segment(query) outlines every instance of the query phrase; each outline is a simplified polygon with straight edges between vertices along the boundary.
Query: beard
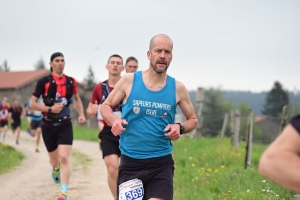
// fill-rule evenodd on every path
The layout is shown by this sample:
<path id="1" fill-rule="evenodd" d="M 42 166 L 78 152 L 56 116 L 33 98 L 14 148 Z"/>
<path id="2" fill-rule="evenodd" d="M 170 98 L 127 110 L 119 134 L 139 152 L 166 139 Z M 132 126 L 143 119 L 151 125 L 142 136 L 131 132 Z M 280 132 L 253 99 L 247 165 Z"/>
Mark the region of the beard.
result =
<path id="1" fill-rule="evenodd" d="M 167 66 L 163 69 L 159 69 L 156 65 L 158 64 L 162 64 L 161 62 L 152 63 L 151 61 L 151 65 L 154 70 L 157 74 L 161 74 L 167 71 L 167 70 L 169 66 L 168 67 L 167 63 L 164 62 L 163 65 L 164 64 Z"/>

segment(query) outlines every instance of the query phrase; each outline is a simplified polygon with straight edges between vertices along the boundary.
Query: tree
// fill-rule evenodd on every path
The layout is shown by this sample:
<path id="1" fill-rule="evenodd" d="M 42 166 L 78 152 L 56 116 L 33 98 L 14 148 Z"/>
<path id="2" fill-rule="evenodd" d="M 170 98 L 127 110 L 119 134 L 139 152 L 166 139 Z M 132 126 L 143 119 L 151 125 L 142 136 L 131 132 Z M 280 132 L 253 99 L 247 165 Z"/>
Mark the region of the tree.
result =
<path id="1" fill-rule="evenodd" d="M 203 112 L 203 135 L 206 136 L 210 136 L 214 137 L 218 135 L 222 128 L 223 120 L 225 112 L 225 104 L 222 98 L 222 91 L 219 89 L 215 89 L 211 88 L 207 90 L 205 90 L 205 94 Z"/>
<path id="2" fill-rule="evenodd" d="M 10 67 L 5 59 L 3 63 L 0 67 L 0 71 L 5 72 L 6 72 L 10 71 Z"/>
<path id="3" fill-rule="evenodd" d="M 89 66 L 88 70 L 88 74 L 86 78 L 85 77 L 83 82 L 86 84 L 88 88 L 87 89 L 88 91 L 92 91 L 94 87 L 96 84 L 94 73 L 91 66 Z"/>
<path id="4" fill-rule="evenodd" d="M 289 96 L 288 91 L 284 90 L 281 83 L 277 81 L 275 81 L 274 85 L 270 92 L 268 92 L 264 106 L 264 108 L 262 111 L 262 112 L 264 115 L 268 115 L 273 117 L 277 117 L 281 114 L 283 106 L 289 105 Z"/>
<path id="5" fill-rule="evenodd" d="M 36 70 L 43 69 L 45 69 L 46 68 L 43 58 L 40 58 L 36 63 L 34 67 Z"/>

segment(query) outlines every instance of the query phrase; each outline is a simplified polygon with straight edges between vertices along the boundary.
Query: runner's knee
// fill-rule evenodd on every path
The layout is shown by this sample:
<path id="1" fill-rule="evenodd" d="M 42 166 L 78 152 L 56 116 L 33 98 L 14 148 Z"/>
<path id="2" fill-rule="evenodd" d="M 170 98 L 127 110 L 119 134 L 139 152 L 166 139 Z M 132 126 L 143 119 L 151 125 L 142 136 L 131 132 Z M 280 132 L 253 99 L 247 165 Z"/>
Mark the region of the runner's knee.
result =
<path id="1" fill-rule="evenodd" d="M 107 166 L 108 173 L 110 176 L 114 176 L 117 175 L 118 171 L 118 167 L 113 165 L 108 165 L 110 166 Z"/>
<path id="2" fill-rule="evenodd" d="M 63 153 L 60 153 L 59 157 L 61 165 L 62 164 L 67 164 L 68 162 L 68 155 Z"/>

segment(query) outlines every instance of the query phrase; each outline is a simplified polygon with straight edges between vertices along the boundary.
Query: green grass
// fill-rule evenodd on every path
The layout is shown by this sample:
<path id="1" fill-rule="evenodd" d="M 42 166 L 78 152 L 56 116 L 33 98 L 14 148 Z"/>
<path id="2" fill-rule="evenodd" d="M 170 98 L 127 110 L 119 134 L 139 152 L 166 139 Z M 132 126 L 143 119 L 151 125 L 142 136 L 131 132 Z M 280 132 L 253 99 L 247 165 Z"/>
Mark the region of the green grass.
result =
<path id="1" fill-rule="evenodd" d="M 12 170 L 13 169 L 18 165 L 22 162 L 21 161 L 26 157 L 23 154 L 15 150 L 13 147 L 0 143 L 0 175 L 1 175 Z"/>
<path id="2" fill-rule="evenodd" d="M 98 142 L 99 138 L 98 140 L 98 133 L 99 133 L 98 129 L 88 129 L 84 126 L 74 125 L 76 126 L 73 126 L 74 139 L 77 140 L 82 140 Z"/>
<path id="3" fill-rule="evenodd" d="M 175 163 L 174 188 L 175 186 L 174 200 L 205 200 L 224 199 L 253 200 L 276 199 L 295 199 L 291 192 L 273 183 L 259 175 L 257 167 L 260 157 L 266 146 L 254 144 L 252 154 L 252 167 L 249 169 L 244 169 L 245 151 L 245 143 L 241 142 L 239 149 L 231 148 L 229 139 L 224 140 L 222 144 L 218 138 L 210 139 L 207 138 L 197 139 L 182 138 L 174 143 L 173 156 Z"/>
<path id="4" fill-rule="evenodd" d="M 261 155 L 267 146 L 265 145 L 253 144 L 252 155 L 252 167 L 249 169 L 244 169 L 245 153 L 245 148 L 246 144 L 240 141 L 240 147 L 236 149 L 230 146 L 230 140 L 227 138 L 221 143 L 219 138 L 203 138 L 199 139 L 181 138 L 180 140 L 173 142 L 174 147 L 173 156 L 175 162 L 174 185 L 174 200 L 206 200 L 223 199 L 229 200 L 233 199 L 240 200 L 255 200 L 276 199 L 292 200 L 297 199 L 300 195 L 294 195 L 289 191 L 266 179 L 259 175 L 257 167 Z M 88 129 L 83 126 L 74 126 L 74 139 L 92 141 L 98 142 L 98 129 Z M 85 164 L 83 164 L 86 168 L 89 163 L 88 158 L 83 154 L 82 156 L 79 152 L 75 152 L 71 155 Z M 27 125 L 26 120 L 23 125 Z"/>
<path id="5" fill-rule="evenodd" d="M 26 131 L 29 126 L 27 120 L 26 116 L 25 118 L 22 118 L 21 121 L 21 130 Z M 11 129 L 11 127 L 9 124 L 9 129 Z"/>

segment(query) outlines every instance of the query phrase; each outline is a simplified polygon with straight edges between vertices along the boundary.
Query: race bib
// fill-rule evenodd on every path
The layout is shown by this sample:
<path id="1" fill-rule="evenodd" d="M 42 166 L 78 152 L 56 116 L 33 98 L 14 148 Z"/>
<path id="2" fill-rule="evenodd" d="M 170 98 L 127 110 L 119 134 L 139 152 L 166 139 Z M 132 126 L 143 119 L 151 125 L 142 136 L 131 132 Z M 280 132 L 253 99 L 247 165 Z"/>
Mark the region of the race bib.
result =
<path id="1" fill-rule="evenodd" d="M 114 111 L 113 113 L 117 118 L 121 119 L 122 113 L 119 111 Z"/>
<path id="2" fill-rule="evenodd" d="M 121 184 L 119 187 L 119 200 L 142 200 L 144 195 L 144 190 L 142 181 L 138 179 L 134 179 L 130 180 Z"/>

